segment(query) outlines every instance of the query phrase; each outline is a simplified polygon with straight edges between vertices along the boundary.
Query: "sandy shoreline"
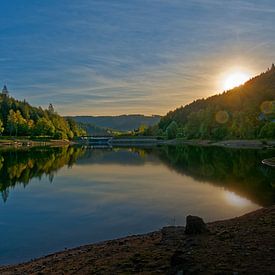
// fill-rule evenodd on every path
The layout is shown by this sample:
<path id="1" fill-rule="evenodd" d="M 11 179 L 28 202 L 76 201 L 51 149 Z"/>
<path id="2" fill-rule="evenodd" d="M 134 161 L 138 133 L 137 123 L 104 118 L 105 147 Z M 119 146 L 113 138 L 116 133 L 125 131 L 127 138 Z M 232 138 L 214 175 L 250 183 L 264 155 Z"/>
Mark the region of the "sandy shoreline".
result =
<path id="1" fill-rule="evenodd" d="M 237 218 L 209 223 L 207 225 L 210 232 L 198 235 L 184 235 L 184 227 L 166 227 L 161 230 L 142 235 L 137 235 L 80 247 L 52 254 L 23 264 L 0 267 L 0 274 L 178 274 L 214 274 L 274 274 L 275 270 L 274 254 L 275 250 L 275 205 L 261 209 Z"/>

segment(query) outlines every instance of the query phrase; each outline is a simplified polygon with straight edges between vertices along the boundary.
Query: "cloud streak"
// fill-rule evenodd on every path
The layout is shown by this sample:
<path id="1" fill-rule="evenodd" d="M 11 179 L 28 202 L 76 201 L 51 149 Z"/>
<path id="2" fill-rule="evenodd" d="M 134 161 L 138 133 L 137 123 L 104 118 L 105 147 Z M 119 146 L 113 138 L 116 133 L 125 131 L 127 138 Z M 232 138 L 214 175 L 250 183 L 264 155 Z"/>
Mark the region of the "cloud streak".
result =
<path id="1" fill-rule="evenodd" d="M 85 0 L 69 3 L 63 0 L 57 1 L 50 0 L 39 4 L 35 1 L 28 1 L 26 5 L 15 0 L 13 5 L 7 1 L 1 1 L 0 8 L 6 11 L 0 19 L 0 79 L 7 81 L 12 94 L 21 99 L 25 98 L 33 104 L 46 107 L 51 101 L 63 115 L 78 114 L 112 114 L 129 113 L 164 114 L 172 108 L 188 103 L 195 99 L 208 96 L 221 91 L 220 75 L 236 65 L 247 67 L 252 73 L 258 73 L 265 69 L 275 57 L 274 17 L 275 5 L 272 1 L 239 1 L 195 0 L 181 1 L 175 0 L 91 1 Z"/>

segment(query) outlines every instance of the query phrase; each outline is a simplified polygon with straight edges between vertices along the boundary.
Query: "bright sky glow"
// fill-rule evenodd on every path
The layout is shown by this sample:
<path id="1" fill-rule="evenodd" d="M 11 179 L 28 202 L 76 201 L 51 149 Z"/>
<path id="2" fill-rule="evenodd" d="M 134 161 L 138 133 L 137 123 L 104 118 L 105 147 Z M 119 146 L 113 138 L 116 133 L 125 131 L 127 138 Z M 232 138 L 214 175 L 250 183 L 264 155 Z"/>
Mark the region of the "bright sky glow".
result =
<path id="1" fill-rule="evenodd" d="M 229 90 L 235 87 L 239 86 L 243 84 L 250 79 L 250 77 L 248 73 L 242 72 L 235 72 L 235 73 L 228 75 L 226 79 L 225 78 L 224 86 L 224 90 Z"/>
<path id="2" fill-rule="evenodd" d="M 6 82 L 12 96 L 29 101 L 33 105 L 45 107 L 52 102 L 56 110 L 63 115 L 83 114 L 90 115 L 108 115 L 126 113 L 163 114 L 170 110 L 202 97 L 206 97 L 223 91 L 220 75 L 229 69 L 241 65 L 254 75 L 266 70 L 275 60 L 275 38 L 274 34 L 275 18 L 275 0 L 185 0 L 133 0 L 129 1 L 115 0 L 80 0 L 76 1 L 60 0 L 39 1 L 35 0 L 0 0 L 0 83 Z"/>

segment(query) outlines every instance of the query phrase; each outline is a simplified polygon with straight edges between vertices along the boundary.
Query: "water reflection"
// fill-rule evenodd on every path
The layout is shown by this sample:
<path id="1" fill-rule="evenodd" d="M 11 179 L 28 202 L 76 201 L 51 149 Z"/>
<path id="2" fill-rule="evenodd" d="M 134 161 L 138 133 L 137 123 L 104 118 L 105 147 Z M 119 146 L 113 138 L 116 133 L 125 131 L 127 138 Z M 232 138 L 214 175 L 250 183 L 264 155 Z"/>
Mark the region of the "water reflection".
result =
<path id="1" fill-rule="evenodd" d="M 275 155 L 275 150 L 234 149 L 214 147 L 180 146 L 162 147 L 162 148 L 154 151 L 170 168 L 183 174 L 192 176 L 195 180 L 203 182 L 206 181 L 216 185 L 222 186 L 261 205 L 267 206 L 273 204 L 275 200 L 274 192 L 275 184 L 275 169 L 262 165 L 260 160 Z"/>
<path id="2" fill-rule="evenodd" d="M 157 165 L 164 162 L 169 168 L 181 174 L 189 176 L 200 182 L 207 182 L 216 185 L 222 186 L 229 190 L 228 196 L 228 200 L 234 201 L 234 197 L 232 194 L 238 194 L 259 204 L 265 206 L 274 204 L 275 169 L 262 165 L 261 160 L 269 157 L 275 154 L 274 150 L 230 149 L 211 147 L 179 146 L 164 146 L 159 148 L 145 149 L 136 148 L 93 150 L 78 146 L 72 147 L 67 146 L 65 147 L 39 147 L 27 149 L 8 149 L 0 151 L 0 191 L 4 202 L 8 200 L 9 190 L 17 184 L 23 184 L 24 188 L 34 178 L 40 179 L 43 175 L 48 177 L 49 181 L 53 183 L 54 175 L 58 170 L 64 166 L 70 167 L 76 163 L 84 168 L 78 173 L 74 173 L 74 177 L 81 176 L 88 177 L 91 172 L 84 167 L 91 164 L 105 165 L 97 167 L 97 171 L 99 171 L 107 176 L 106 165 L 114 164 L 119 166 L 115 168 L 108 168 L 111 173 L 110 177 L 114 176 L 118 169 L 122 169 L 127 181 L 127 176 L 131 182 L 131 175 L 132 171 L 125 169 L 125 166 L 138 166 L 150 163 Z M 235 202 L 239 199 L 235 196 Z"/>
<path id="3" fill-rule="evenodd" d="M 0 190 L 4 202 L 6 202 L 9 194 L 9 190 L 17 184 L 22 184 L 26 187 L 32 178 L 40 178 L 44 175 L 48 176 L 50 182 L 53 182 L 54 174 L 56 172 L 65 165 L 72 166 L 75 162 L 84 152 L 84 148 L 76 147 L 70 147 L 67 146 L 63 147 L 36 147 L 28 149 L 26 148 L 15 149 L 17 148 L 5 149 L 0 150 Z"/>
<path id="4" fill-rule="evenodd" d="M 244 207 L 248 206 L 251 202 L 247 199 L 239 196 L 233 192 L 230 192 L 228 191 L 223 194 L 225 194 L 225 198 L 227 202 L 231 205 L 238 207 Z"/>
<path id="5" fill-rule="evenodd" d="M 275 152 L 269 151 L 241 150 L 227 150 L 220 148 L 178 147 L 168 147 L 140 149 L 131 148 L 98 150 L 79 147 L 64 147 L 48 148 L 37 148 L 0 151 L 0 188 L 3 198 L 0 202 L 0 235 L 2 236 L 0 248 L 0 264 L 20 262 L 66 248 L 113 238 L 152 231 L 170 224 L 184 224 L 186 215 L 192 214 L 201 216 L 207 221 L 234 217 L 256 209 L 261 205 L 268 205 L 274 203 L 274 169 L 261 165 L 261 159 L 269 157 Z"/>

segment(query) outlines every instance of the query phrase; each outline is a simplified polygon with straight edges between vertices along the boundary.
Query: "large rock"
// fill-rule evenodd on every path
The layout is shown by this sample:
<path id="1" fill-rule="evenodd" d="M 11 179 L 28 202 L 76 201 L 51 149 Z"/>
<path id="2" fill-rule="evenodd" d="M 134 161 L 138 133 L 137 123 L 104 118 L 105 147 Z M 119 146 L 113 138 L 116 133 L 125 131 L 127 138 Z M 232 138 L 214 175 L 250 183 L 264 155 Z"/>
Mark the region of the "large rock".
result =
<path id="1" fill-rule="evenodd" d="M 188 215 L 186 218 L 186 223 L 185 234 L 199 234 L 203 233 L 208 232 L 208 231 L 207 227 L 202 218 L 201 218 L 197 216 Z"/>

